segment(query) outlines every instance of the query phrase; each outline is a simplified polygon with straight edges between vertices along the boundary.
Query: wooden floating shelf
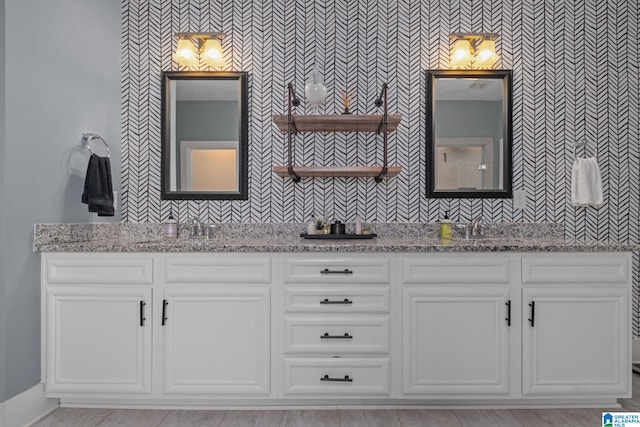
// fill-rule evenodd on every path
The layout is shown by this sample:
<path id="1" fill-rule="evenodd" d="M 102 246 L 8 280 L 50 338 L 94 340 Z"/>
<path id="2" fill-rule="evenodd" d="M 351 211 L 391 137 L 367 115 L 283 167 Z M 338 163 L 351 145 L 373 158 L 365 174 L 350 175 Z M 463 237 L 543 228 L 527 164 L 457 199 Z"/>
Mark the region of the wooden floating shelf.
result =
<path id="1" fill-rule="evenodd" d="M 383 115 L 292 115 L 293 120 L 296 132 L 378 132 L 382 130 Z M 286 133 L 288 130 L 288 115 L 274 115 L 273 120 L 280 131 Z M 387 132 L 391 132 L 397 129 L 402 117 L 401 115 L 388 115 L 387 124 Z"/>
<path id="2" fill-rule="evenodd" d="M 342 167 L 306 166 L 293 166 L 293 172 L 300 177 L 378 177 L 383 169 L 381 166 L 346 166 Z M 402 171 L 402 167 L 398 166 L 388 166 L 386 174 L 382 175 L 382 178 L 395 177 Z M 281 177 L 290 177 L 287 166 L 273 166 L 273 172 Z"/>

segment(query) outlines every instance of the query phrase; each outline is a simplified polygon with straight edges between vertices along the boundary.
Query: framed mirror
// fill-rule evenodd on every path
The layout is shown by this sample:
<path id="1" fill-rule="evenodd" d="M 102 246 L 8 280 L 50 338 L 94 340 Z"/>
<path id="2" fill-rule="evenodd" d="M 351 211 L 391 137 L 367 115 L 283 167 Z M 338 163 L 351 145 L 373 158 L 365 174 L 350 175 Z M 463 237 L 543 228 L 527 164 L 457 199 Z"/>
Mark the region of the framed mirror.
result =
<path id="1" fill-rule="evenodd" d="M 508 70 L 428 70 L 426 75 L 427 99 L 426 136 L 427 198 L 512 198 L 512 72 Z"/>
<path id="2" fill-rule="evenodd" d="M 162 134 L 161 157 L 161 199 L 217 199 L 246 200 L 248 196 L 248 117 L 247 72 L 170 72 L 162 73 Z"/>

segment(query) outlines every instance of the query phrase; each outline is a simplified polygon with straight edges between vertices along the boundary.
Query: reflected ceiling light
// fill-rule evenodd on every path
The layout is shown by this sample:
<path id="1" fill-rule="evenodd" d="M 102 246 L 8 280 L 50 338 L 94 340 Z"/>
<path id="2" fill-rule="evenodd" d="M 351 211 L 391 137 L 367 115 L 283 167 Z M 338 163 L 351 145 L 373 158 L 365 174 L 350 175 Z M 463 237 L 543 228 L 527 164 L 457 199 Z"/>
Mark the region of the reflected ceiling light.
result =
<path id="1" fill-rule="evenodd" d="M 450 38 L 455 40 L 451 50 L 451 55 L 449 64 L 449 68 L 472 68 L 485 69 L 492 68 L 499 58 L 495 50 L 495 40 L 499 35 L 495 33 L 454 33 L 449 35 Z"/>
<path id="2" fill-rule="evenodd" d="M 173 57 L 181 66 L 198 66 L 199 63 L 198 54 L 208 66 L 219 68 L 224 68 L 226 65 L 223 55 L 221 41 L 227 34 L 219 32 L 211 33 L 193 32 L 185 32 L 181 33 L 177 33 L 178 41 L 177 47 Z"/>

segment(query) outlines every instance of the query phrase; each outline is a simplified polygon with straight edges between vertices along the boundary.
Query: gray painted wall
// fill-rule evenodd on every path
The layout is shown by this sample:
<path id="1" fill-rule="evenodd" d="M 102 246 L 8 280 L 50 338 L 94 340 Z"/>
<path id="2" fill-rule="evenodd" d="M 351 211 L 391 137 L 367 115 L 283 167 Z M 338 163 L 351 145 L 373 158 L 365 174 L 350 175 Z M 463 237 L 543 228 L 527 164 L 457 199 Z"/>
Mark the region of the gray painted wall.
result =
<path id="1" fill-rule="evenodd" d="M 5 107 L 5 48 L 3 43 L 0 43 L 0 202 L 4 202 L 5 170 Z M 0 402 L 4 400 L 5 386 L 3 379 L 5 376 L 5 326 L 7 321 L 5 303 L 6 299 L 5 294 L 5 282 L 4 278 L 5 264 L 5 259 L 2 248 L 0 248 Z M 4 41 L 5 35 L 5 0 L 0 0 L 0 36 Z M 0 242 L 6 242 L 5 212 L 4 209 L 0 209 Z"/>
<path id="2" fill-rule="evenodd" d="M 33 223 L 95 222 L 99 218 L 90 215 L 80 199 L 88 155 L 81 138 L 83 131 L 98 132 L 110 143 L 115 191 L 120 192 L 120 30 L 121 4 L 116 0 L 5 0 L 6 45 L 6 122 L 3 177 L 7 184 L 0 200 L 6 236 L 0 245 L 0 259 L 4 260 L 1 279 L 4 285 L 3 321 L 0 326 L 0 360 L 4 360 L 4 373 L 0 377 L 0 401 L 6 400 L 28 389 L 40 381 L 40 256 L 32 251 Z M 112 220 L 120 220 L 119 213 Z"/>

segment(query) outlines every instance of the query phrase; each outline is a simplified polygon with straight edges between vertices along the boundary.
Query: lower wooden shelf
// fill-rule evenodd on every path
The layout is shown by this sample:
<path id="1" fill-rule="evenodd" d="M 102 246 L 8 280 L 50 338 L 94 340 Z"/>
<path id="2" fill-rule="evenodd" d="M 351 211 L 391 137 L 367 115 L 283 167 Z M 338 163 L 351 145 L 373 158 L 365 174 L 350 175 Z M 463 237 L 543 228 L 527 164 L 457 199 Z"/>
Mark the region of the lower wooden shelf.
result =
<path id="1" fill-rule="evenodd" d="M 332 166 L 293 166 L 293 172 L 300 177 L 378 177 L 382 171 L 382 166 L 340 166 L 336 167 Z M 398 166 L 387 166 L 387 172 L 381 177 L 392 177 L 396 176 L 402 171 L 402 167 Z M 287 166 L 273 166 L 273 172 L 279 176 L 284 177 L 290 176 Z"/>

